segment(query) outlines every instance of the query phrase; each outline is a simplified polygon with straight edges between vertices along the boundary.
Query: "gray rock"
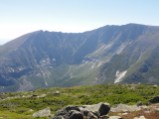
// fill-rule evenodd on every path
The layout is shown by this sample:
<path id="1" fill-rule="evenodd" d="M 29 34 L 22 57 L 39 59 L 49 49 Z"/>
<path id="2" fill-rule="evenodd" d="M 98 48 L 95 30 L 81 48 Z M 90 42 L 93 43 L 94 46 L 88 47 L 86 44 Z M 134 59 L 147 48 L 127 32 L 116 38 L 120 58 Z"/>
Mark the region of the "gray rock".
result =
<path id="1" fill-rule="evenodd" d="M 109 119 L 109 116 L 105 115 L 104 116 L 100 116 L 100 119 Z"/>
<path id="2" fill-rule="evenodd" d="M 102 116 L 108 114 L 108 113 L 110 109 L 110 105 L 107 103 L 100 103 L 98 104 L 91 105 L 77 106 L 68 106 L 62 109 L 57 111 L 54 116 L 53 119 L 64 119 L 62 118 L 67 119 L 100 119 L 98 118 L 103 119 L 107 119 L 105 118 L 99 118 Z"/>
<path id="3" fill-rule="evenodd" d="M 98 119 L 99 117 L 97 113 L 89 112 L 87 116 L 87 119 Z"/>
<path id="4" fill-rule="evenodd" d="M 68 114 L 69 112 L 69 111 L 73 110 L 80 111 L 80 109 L 76 106 L 68 106 L 62 109 L 57 111 L 55 115 L 55 116 L 64 115 Z"/>
<path id="5" fill-rule="evenodd" d="M 159 103 L 159 96 L 156 96 L 154 97 L 148 101 L 151 103 Z"/>
<path id="6" fill-rule="evenodd" d="M 75 112 L 77 113 L 80 112 L 80 109 L 76 106 L 66 106 L 68 107 L 64 107 L 63 109 L 57 111 L 54 116 L 53 119 L 60 119 L 65 118 L 63 119 L 70 118 L 70 115 L 72 115 L 72 113 L 76 113 Z"/>
<path id="7" fill-rule="evenodd" d="M 119 104 L 116 106 L 111 108 L 111 112 L 128 112 L 137 111 L 141 109 L 141 107 L 139 107 L 136 105 L 129 105 L 123 104 Z"/>
<path id="8" fill-rule="evenodd" d="M 77 106 L 68 106 L 64 109 L 67 111 L 73 110 L 80 111 L 79 107 Z"/>
<path id="9" fill-rule="evenodd" d="M 111 116 L 107 119 L 122 119 L 122 117 L 118 116 Z"/>
<path id="10" fill-rule="evenodd" d="M 89 105 L 85 105 L 81 107 L 78 108 L 81 110 L 87 110 L 87 111 L 95 113 L 100 116 L 105 115 L 109 112 L 110 108 L 110 104 L 108 103 L 97 103 L 99 104 Z"/>
<path id="11" fill-rule="evenodd" d="M 123 113 L 121 114 L 123 115 L 127 115 L 129 113 L 125 112 Z"/>
<path id="12" fill-rule="evenodd" d="M 32 97 L 30 98 L 37 98 L 38 96 L 39 95 L 34 94 L 30 96 Z"/>
<path id="13" fill-rule="evenodd" d="M 100 115 L 100 116 L 108 114 L 108 113 L 110 110 L 110 105 L 107 103 L 101 103 L 100 107 L 98 111 Z"/>
<path id="14" fill-rule="evenodd" d="M 59 96 L 60 95 L 60 91 L 56 91 L 54 92 L 53 93 L 54 96 Z"/>
<path id="15" fill-rule="evenodd" d="M 69 119 L 84 119 L 82 113 L 78 111 L 72 111 L 70 117 L 69 115 Z"/>
<path id="16" fill-rule="evenodd" d="M 139 116 L 141 117 L 136 117 L 133 119 L 147 119 L 143 116 Z"/>
<path id="17" fill-rule="evenodd" d="M 98 119 L 99 115 L 97 112 L 93 112 L 86 110 L 81 110 L 81 112 L 86 119 L 93 119 L 91 118 L 95 119 Z"/>
<path id="18" fill-rule="evenodd" d="M 144 104 L 140 101 L 138 101 L 136 105 L 138 106 L 138 107 L 143 105 Z"/>
<path id="19" fill-rule="evenodd" d="M 66 119 L 62 116 L 57 116 L 52 119 Z"/>
<path id="20" fill-rule="evenodd" d="M 40 111 L 34 113 L 33 115 L 34 119 L 36 117 L 47 117 L 51 116 L 51 113 L 50 108 L 46 108 L 42 110 L 38 110 Z"/>

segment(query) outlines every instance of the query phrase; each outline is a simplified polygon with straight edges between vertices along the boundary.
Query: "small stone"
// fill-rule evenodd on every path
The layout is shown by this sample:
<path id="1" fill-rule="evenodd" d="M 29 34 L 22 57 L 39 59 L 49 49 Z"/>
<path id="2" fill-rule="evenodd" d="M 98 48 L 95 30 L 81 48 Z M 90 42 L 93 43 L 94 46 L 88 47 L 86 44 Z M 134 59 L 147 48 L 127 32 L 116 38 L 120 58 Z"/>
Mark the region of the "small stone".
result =
<path id="1" fill-rule="evenodd" d="M 56 116 L 58 117 L 54 117 L 53 119 L 66 119 L 62 116 Z"/>
<path id="2" fill-rule="evenodd" d="M 54 96 L 59 96 L 60 95 L 60 91 L 56 91 L 54 92 L 53 93 Z"/>
<path id="3" fill-rule="evenodd" d="M 124 113 L 121 114 L 123 115 L 127 115 L 129 113 L 126 112 Z"/>
<path id="4" fill-rule="evenodd" d="M 46 94 L 41 94 L 43 95 L 38 96 L 38 98 L 46 97 Z"/>
<path id="5" fill-rule="evenodd" d="M 109 119 L 109 116 L 105 115 L 101 116 L 100 115 L 100 119 Z"/>
<path id="6" fill-rule="evenodd" d="M 157 85 L 153 85 L 154 88 L 157 88 L 159 86 Z"/>
<path id="7" fill-rule="evenodd" d="M 88 119 L 98 119 L 98 115 L 96 114 L 97 113 L 89 112 L 87 116 Z"/>
<path id="8" fill-rule="evenodd" d="M 136 117 L 133 119 L 147 119 L 143 116 L 139 116 L 141 117 Z"/>
<path id="9" fill-rule="evenodd" d="M 155 111 L 159 112 L 159 108 L 155 108 Z"/>
<path id="10" fill-rule="evenodd" d="M 30 98 L 37 98 L 38 96 L 39 95 L 34 94 L 30 96 L 32 97 Z"/>
<path id="11" fill-rule="evenodd" d="M 50 108 L 46 108 L 42 110 L 38 110 L 40 111 L 34 113 L 33 116 L 34 117 L 49 117 L 51 114 Z"/>
<path id="12" fill-rule="evenodd" d="M 72 105 L 68 106 L 65 108 L 67 111 L 73 110 L 80 111 L 78 107 L 76 106 L 70 106 Z"/>
<path id="13" fill-rule="evenodd" d="M 122 117 L 118 116 L 110 116 L 109 119 L 122 119 Z"/>
<path id="14" fill-rule="evenodd" d="M 137 105 L 138 107 L 143 105 L 141 101 L 137 102 Z"/>

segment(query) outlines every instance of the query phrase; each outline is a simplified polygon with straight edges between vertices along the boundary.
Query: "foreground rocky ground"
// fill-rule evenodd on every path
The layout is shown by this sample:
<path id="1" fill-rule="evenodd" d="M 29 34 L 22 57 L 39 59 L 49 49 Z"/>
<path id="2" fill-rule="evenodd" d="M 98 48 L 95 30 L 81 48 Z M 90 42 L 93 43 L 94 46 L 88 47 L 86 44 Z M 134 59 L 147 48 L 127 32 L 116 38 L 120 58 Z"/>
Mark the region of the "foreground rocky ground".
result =
<path id="1" fill-rule="evenodd" d="M 73 111 L 74 113 L 70 110 L 65 112 L 68 119 L 70 115 L 74 114 L 75 112 L 82 113 L 82 118 L 87 119 L 93 119 L 89 116 L 93 114 L 97 119 L 104 118 L 112 118 L 119 119 L 117 118 L 130 119 L 159 119 L 159 96 L 158 98 L 159 92 L 159 86 L 155 85 L 147 85 L 134 84 L 130 85 L 103 85 L 85 86 L 81 86 L 65 88 L 55 88 L 41 89 L 33 91 L 26 92 L 4 93 L 0 93 L 0 119 L 52 119 L 56 116 L 61 116 L 56 113 L 64 109 L 70 105 L 77 108 L 74 109 L 80 108 L 80 109 Z M 103 105 L 105 105 L 108 107 L 104 111 L 104 113 L 101 113 L 99 109 L 103 109 Z M 87 113 L 83 113 L 85 109 Z M 91 110 L 95 108 L 95 111 Z M 65 117 L 62 118 L 65 119 Z M 74 118 L 77 119 L 79 118 Z"/>
<path id="2" fill-rule="evenodd" d="M 118 104 L 111 107 L 109 103 L 100 103 L 92 105 L 73 106 L 67 106 L 62 109 L 58 110 L 55 114 L 53 118 L 54 119 L 159 119 L 159 97 L 157 96 L 149 100 L 150 105 L 142 105 L 142 103 L 140 102 L 136 105 L 134 105 Z"/>
<path id="3" fill-rule="evenodd" d="M 54 119 L 159 119 L 159 104 L 154 104 L 147 106 L 139 106 L 133 105 L 133 106 L 122 104 L 116 105 L 116 106 L 112 108 L 108 108 L 109 106 L 104 103 L 99 103 L 101 104 L 92 105 L 82 106 L 76 107 L 78 106 L 68 106 L 58 111 L 57 112 L 53 118 Z M 110 110 L 108 113 L 107 111 L 110 109 Z M 100 108 L 97 108 L 98 107 Z"/>
<path id="4" fill-rule="evenodd" d="M 142 105 L 144 106 L 134 106 L 136 105 L 131 106 L 125 105 L 120 105 L 120 104 L 115 108 L 119 110 L 115 111 L 111 110 L 109 114 L 110 115 L 117 115 L 121 117 L 121 119 L 159 119 L 159 104 L 153 104 L 148 106 Z M 117 119 L 119 118 L 114 118 Z"/>

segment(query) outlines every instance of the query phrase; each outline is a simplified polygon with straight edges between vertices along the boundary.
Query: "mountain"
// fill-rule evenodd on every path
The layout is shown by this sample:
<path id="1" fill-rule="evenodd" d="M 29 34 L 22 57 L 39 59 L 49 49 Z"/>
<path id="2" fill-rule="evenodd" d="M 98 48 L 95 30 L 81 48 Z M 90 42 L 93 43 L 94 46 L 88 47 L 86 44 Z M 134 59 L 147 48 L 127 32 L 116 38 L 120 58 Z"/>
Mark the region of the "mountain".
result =
<path id="1" fill-rule="evenodd" d="M 49 87 L 83 85 L 101 84 L 104 83 L 108 84 L 119 83 L 140 83 L 159 84 L 159 73 L 158 75 L 159 67 L 159 57 L 158 53 L 159 47 L 159 27 L 155 26 L 149 26 L 137 24 L 129 24 L 121 26 L 110 25 L 99 28 L 91 31 L 80 33 L 64 33 L 58 32 L 38 31 L 26 34 L 0 47 L 0 91 L 19 91 L 30 90 L 42 87 Z"/>

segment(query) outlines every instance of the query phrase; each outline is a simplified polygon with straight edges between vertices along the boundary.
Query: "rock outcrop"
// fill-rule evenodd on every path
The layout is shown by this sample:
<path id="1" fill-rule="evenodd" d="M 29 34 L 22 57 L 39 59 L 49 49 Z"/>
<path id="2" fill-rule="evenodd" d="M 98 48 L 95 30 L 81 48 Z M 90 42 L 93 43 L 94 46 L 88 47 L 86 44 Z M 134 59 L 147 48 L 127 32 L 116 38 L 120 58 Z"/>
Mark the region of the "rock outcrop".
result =
<path id="1" fill-rule="evenodd" d="M 110 109 L 110 105 L 107 103 L 100 103 L 98 104 L 91 105 L 77 106 L 68 106 L 56 112 L 56 113 L 53 118 L 54 119 L 107 119 L 107 116 L 104 115 L 107 115 Z"/>
<path id="2" fill-rule="evenodd" d="M 155 97 L 151 99 L 152 102 L 150 103 L 155 103 L 157 104 L 145 105 L 133 105 L 121 104 L 115 105 L 110 108 L 110 105 L 107 103 L 100 103 L 91 105 L 73 106 L 67 106 L 62 109 L 57 111 L 54 116 L 53 119 L 158 119 L 155 117 L 159 117 L 159 103 L 157 103 L 158 99 L 158 96 Z"/>

